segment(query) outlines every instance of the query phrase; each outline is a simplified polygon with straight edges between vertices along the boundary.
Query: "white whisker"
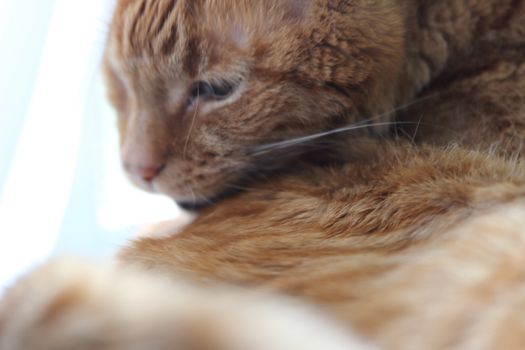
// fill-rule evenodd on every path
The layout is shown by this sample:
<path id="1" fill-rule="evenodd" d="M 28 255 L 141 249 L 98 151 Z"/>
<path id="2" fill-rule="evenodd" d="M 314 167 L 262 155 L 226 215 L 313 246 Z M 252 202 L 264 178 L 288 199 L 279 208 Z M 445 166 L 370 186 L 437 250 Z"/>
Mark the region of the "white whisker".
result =
<path id="1" fill-rule="evenodd" d="M 192 132 L 194 127 L 198 111 L 199 105 L 199 99 L 197 98 L 194 112 L 192 117 L 190 126 L 187 137 L 186 138 L 183 151 L 183 158 L 186 159 L 187 150 L 191 135 Z"/>
<path id="2" fill-rule="evenodd" d="M 350 126 L 343 127 L 319 133 L 284 141 L 277 142 L 263 145 L 257 147 L 257 151 L 253 154 L 258 155 L 270 151 L 277 149 L 281 149 L 315 140 L 323 137 L 339 133 L 367 128 L 374 126 L 406 125 L 411 124 L 416 124 L 413 122 L 385 122 L 381 123 L 371 123 L 359 125 L 355 124 Z"/>
<path id="3" fill-rule="evenodd" d="M 399 131 L 408 138 L 411 142 L 411 143 L 415 145 L 416 144 L 414 136 L 409 134 L 408 132 L 402 129 L 399 130 Z M 396 138 L 399 138 L 399 135 L 396 135 Z M 397 128 L 396 131 L 397 133 Z"/>
<path id="4" fill-rule="evenodd" d="M 413 135 L 412 139 L 413 143 L 416 138 L 418 132 L 421 125 L 421 122 L 423 118 L 423 115 L 420 115 L 420 117 L 416 126 L 416 128 Z"/>
<path id="5" fill-rule="evenodd" d="M 331 135 L 349 131 L 367 128 L 374 126 L 406 125 L 413 124 L 421 125 L 421 119 L 418 123 L 410 122 L 386 122 L 370 123 L 372 121 L 383 118 L 388 115 L 408 108 L 422 102 L 435 96 L 437 94 L 432 94 L 419 99 L 398 107 L 390 111 L 371 118 L 366 119 L 360 122 L 351 125 L 338 128 L 318 133 L 282 141 L 262 145 L 255 147 L 255 152 L 251 153 L 253 155 L 258 155 L 266 153 L 270 151 L 281 149 L 301 144 Z"/>

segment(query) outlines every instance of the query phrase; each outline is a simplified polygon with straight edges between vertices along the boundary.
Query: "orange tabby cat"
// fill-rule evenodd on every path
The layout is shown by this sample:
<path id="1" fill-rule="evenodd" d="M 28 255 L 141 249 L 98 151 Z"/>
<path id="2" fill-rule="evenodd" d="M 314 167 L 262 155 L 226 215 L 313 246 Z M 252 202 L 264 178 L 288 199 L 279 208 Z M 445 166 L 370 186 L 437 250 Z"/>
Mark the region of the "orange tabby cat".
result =
<path id="1" fill-rule="evenodd" d="M 280 166 L 303 149 L 288 148 L 277 155 L 257 152 L 260 145 L 306 135 L 383 114 L 376 122 L 386 121 L 390 110 L 422 84 L 407 65 L 406 27 L 408 8 L 404 1 L 356 1 L 238 0 L 223 1 L 120 1 L 111 27 L 105 63 L 111 99 L 119 112 L 119 127 L 122 137 L 122 155 L 124 166 L 133 181 L 144 189 L 165 193 L 182 203 L 201 204 L 220 195 L 252 173 Z M 377 125 L 376 130 L 386 129 Z"/>
<path id="2" fill-rule="evenodd" d="M 414 142 L 342 136 L 328 146 L 347 162 L 312 164 L 309 157 L 259 183 L 250 183 L 245 192 L 201 211 L 197 220 L 176 236 L 136 240 L 121 252 L 119 267 L 97 267 L 66 259 L 55 261 L 25 277 L 9 291 L 0 306 L 0 349 L 369 349 L 521 349 L 525 347 L 525 254 L 525 169 L 520 151 L 525 139 L 525 105 L 520 95 L 525 87 L 525 1 L 478 0 L 408 1 L 254 1 L 119 1 L 108 46 L 107 63 L 112 98 L 120 113 L 123 159 L 131 177 L 147 188 L 166 193 L 180 202 L 210 200 L 237 183 L 251 167 L 264 168 L 279 157 L 279 168 L 310 147 L 291 148 L 315 138 L 290 139 L 332 129 L 367 117 L 384 126 L 396 104 L 406 103 L 421 87 L 426 98 L 402 110 L 397 119 Z"/>
<path id="3" fill-rule="evenodd" d="M 119 1 L 111 28 L 105 62 L 111 98 L 119 113 L 123 163 L 133 181 L 144 189 L 164 193 L 184 204 L 203 204 L 232 189 L 254 174 L 284 166 L 298 154 L 335 142 L 337 149 L 351 149 L 353 144 L 339 145 L 348 140 L 348 133 L 337 138 L 309 140 L 275 152 L 260 151 L 262 145 L 299 137 L 370 119 L 369 131 L 379 133 L 385 130 L 393 107 L 405 104 L 414 94 L 431 81 L 444 84 L 458 72 L 469 75 L 490 64 L 490 56 L 500 57 L 501 52 L 520 44 L 523 36 L 522 1 L 503 0 L 454 1 L 392 0 L 375 1 L 299 0 L 136 1 Z"/>

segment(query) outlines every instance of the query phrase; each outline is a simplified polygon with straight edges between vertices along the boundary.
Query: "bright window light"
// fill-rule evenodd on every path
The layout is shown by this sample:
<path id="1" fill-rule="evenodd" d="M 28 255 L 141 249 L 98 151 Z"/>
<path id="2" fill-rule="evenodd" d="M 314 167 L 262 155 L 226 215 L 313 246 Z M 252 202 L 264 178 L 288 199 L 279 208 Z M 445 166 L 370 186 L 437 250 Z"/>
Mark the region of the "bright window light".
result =
<path id="1" fill-rule="evenodd" d="M 30 12 L 32 23 L 40 23 L 37 29 L 22 24 L 28 9 L 36 7 L 34 0 L 0 0 L 0 46 L 9 54 L 0 57 L 0 74 L 11 79 L 0 79 L 0 92 L 15 93 L 14 98 L 0 104 L 0 135 L 2 143 L 0 158 L 0 291 L 26 270 L 57 252 L 73 253 L 98 258 L 115 251 L 135 232 L 135 227 L 177 218 L 180 212 L 172 201 L 161 196 L 152 196 L 132 187 L 121 172 L 114 115 L 103 97 L 100 79 L 100 60 L 114 0 L 39 0 L 37 10 Z M 25 78 L 16 80 L 16 90 L 12 80 L 23 72 Z M 21 32 L 27 41 L 21 44 L 17 37 Z"/>
<path id="2" fill-rule="evenodd" d="M 0 280 L 9 281 L 18 269 L 27 267 L 47 257 L 57 237 L 67 203 L 75 169 L 81 130 L 85 96 L 93 70 L 94 56 L 93 43 L 97 41 L 98 27 L 92 25 L 102 14 L 101 2 L 88 1 L 56 0 L 55 6 L 36 85 L 32 99 L 2 193 L 0 201 L 0 256 L 10 264 L 1 264 Z"/>
<path id="3" fill-rule="evenodd" d="M 166 221 L 174 218 L 180 214 L 180 210 L 176 207 L 173 201 L 163 196 L 154 196 L 134 187 L 124 175 L 122 171 L 118 165 L 120 161 L 118 147 L 118 140 L 116 132 L 112 129 L 110 135 L 106 138 L 104 166 L 105 170 L 103 178 L 103 186 L 102 195 L 97 216 L 98 223 L 103 230 L 110 231 L 118 231 L 133 227 L 138 227 L 161 221 Z"/>

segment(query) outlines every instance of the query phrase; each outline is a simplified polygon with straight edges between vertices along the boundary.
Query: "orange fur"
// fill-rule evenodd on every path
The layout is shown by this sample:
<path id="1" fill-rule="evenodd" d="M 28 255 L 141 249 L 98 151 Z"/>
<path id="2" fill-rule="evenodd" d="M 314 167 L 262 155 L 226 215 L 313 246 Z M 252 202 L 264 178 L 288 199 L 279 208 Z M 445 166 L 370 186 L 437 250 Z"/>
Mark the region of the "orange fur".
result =
<path id="1" fill-rule="evenodd" d="M 229 200 L 203 214 L 191 225 L 178 235 L 162 239 L 145 239 L 135 242 L 121 254 L 122 261 L 179 278 L 183 276 L 195 280 L 223 282 L 267 289 L 298 297 L 323 306 L 338 318 L 386 348 L 461 348 L 475 341 L 476 333 L 487 327 L 487 337 L 497 345 L 507 323 L 500 321 L 495 323 L 501 330 L 485 325 L 496 321 L 489 315 L 501 307 L 502 317 L 516 318 L 522 310 L 500 304 L 508 293 L 521 288 L 523 236 L 525 220 L 525 169 L 522 164 L 456 148 L 448 150 L 418 149 L 389 145 L 379 148 L 375 158 L 334 169 L 307 169 L 253 189 L 240 197 Z M 517 293 L 515 299 L 518 304 L 523 296 Z"/>
<path id="2" fill-rule="evenodd" d="M 260 154 L 252 151 L 260 145 L 302 136 L 373 118 L 369 129 L 376 133 L 384 133 L 394 107 L 405 103 L 430 82 L 441 87 L 451 81 L 461 85 L 459 93 L 451 89 L 447 92 L 458 98 L 470 90 L 466 85 L 477 86 L 502 74 L 517 74 L 523 53 L 523 3 L 511 0 L 447 1 L 434 2 L 410 0 L 358 1 L 314 0 L 295 1 L 217 0 L 210 1 L 137 0 L 119 1 L 111 27 L 105 61 L 110 96 L 119 113 L 123 162 L 133 182 L 147 190 L 164 193 L 183 203 L 203 204 L 247 181 L 253 173 L 286 166 L 297 157 L 318 145 L 302 144 L 282 150 Z M 227 98 L 219 100 L 200 98 L 188 104 L 192 90 L 198 82 L 221 83 L 225 81 L 235 85 L 235 91 Z M 489 130 L 493 125 L 484 125 L 480 128 L 470 127 L 469 140 Z M 419 122 L 421 113 L 410 113 L 406 121 Z M 456 80 L 458 73 L 468 80 L 470 75 L 478 77 L 466 83 Z M 470 117 L 456 119 L 454 110 L 448 117 L 470 124 Z M 479 75 L 476 70 L 488 70 L 495 69 L 491 74 Z M 477 111 L 468 111 L 468 115 L 479 115 Z M 447 124 L 431 118 L 434 124 Z M 450 126 L 463 127 L 458 121 Z M 498 83 L 491 84 L 499 92 Z M 478 137 L 483 141 L 495 138 Z"/>
<path id="3" fill-rule="evenodd" d="M 286 161 L 291 156 L 283 152 L 265 157 L 253 155 L 251 150 L 262 144 L 283 140 L 385 114 L 408 95 L 414 94 L 411 87 L 401 86 L 401 77 L 404 73 L 405 47 L 404 5 L 393 1 L 296 1 L 223 0 L 205 1 L 142 1 L 120 1 L 112 24 L 105 61 L 110 96 L 119 113 L 123 160 L 132 180 L 143 188 L 163 193 L 183 202 L 204 202 L 228 190 L 228 185 L 237 185 L 253 168 L 269 162 L 273 168 Z M 200 98 L 193 104 L 188 104 L 189 93 L 198 81 L 218 82 L 233 81 L 239 87 L 226 100 L 212 101 Z M 136 175 L 153 164 L 162 170 L 150 183 Z"/>
<path id="4" fill-rule="evenodd" d="M 330 120 L 335 107 L 347 124 L 365 116 L 388 111 L 420 90 L 425 99 L 399 113 L 396 120 L 416 123 L 396 129 L 410 139 L 338 139 L 332 151 L 342 161 L 337 164 L 313 164 L 309 158 L 260 183 L 250 183 L 244 192 L 203 210 L 194 222 L 177 234 L 165 235 L 171 227 L 158 228 L 165 237 L 137 239 L 119 253 L 119 267 L 95 267 L 68 260 L 52 263 L 30 274 L 9 291 L 0 305 L 0 350 L 102 348 L 211 349 L 458 349 L 522 349 L 525 345 L 524 328 L 525 170 L 523 155 L 525 109 L 521 96 L 524 86 L 525 2 L 508 0 L 432 1 L 239 1 L 234 7 L 231 1 L 119 1 L 107 53 L 110 92 L 119 112 L 124 154 L 128 143 L 156 147 L 172 147 L 168 165 L 151 186 L 179 200 L 186 200 L 179 181 L 208 198 L 237 178 L 235 163 L 256 165 L 259 159 L 235 159 L 235 152 L 262 142 L 279 140 L 339 126 L 341 121 Z M 155 79 L 175 76 L 177 102 L 193 81 L 191 65 L 206 73 L 216 58 L 219 71 L 236 71 L 250 60 L 243 77 L 249 84 L 236 101 L 196 110 L 195 115 L 165 113 L 165 104 L 174 102 L 152 87 L 165 86 Z M 285 72 L 294 67 L 284 81 L 254 74 L 257 67 Z M 220 166 L 204 156 L 212 145 L 222 153 Z M 158 50 L 173 54 L 173 71 L 167 69 Z M 176 41 L 161 23 L 179 23 Z M 197 42 L 201 60 L 183 60 Z M 354 60 L 336 61 L 342 47 Z M 348 81 L 359 83 L 347 92 Z M 183 123 L 195 117 L 189 130 Z M 292 99 L 296 104 L 275 105 Z M 385 56 L 394 60 L 384 67 Z M 226 49 L 231 62 L 223 60 Z M 210 179 L 196 180 L 205 173 Z"/>

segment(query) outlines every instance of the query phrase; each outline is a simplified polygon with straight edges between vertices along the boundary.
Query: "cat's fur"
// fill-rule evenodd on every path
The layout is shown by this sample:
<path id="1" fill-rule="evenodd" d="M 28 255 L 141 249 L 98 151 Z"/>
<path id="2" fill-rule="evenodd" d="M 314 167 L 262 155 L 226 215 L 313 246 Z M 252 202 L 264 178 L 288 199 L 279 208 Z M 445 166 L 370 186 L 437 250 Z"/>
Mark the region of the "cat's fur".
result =
<path id="1" fill-rule="evenodd" d="M 389 144 L 378 149 L 371 158 L 335 169 L 306 169 L 255 188 L 251 191 L 209 209 L 179 235 L 162 239 L 144 239 L 135 242 L 122 253 L 122 262 L 149 273 L 84 266 L 73 260 L 57 261 L 34 272 L 9 291 L 0 309 L 0 349 L 187 349 L 356 349 L 369 347 L 352 333 L 381 348 L 413 349 L 522 349 L 525 344 L 523 316 L 524 286 L 525 169 L 522 163 L 504 160 L 495 156 L 456 148 L 441 150 Z M 318 310 L 295 310 L 295 304 L 269 294 L 272 290 L 320 306 Z M 346 337 L 336 325 L 331 334 L 322 329 L 330 325 L 322 314 L 328 314 L 348 327 Z M 225 283 L 252 289 L 223 289 L 215 285 Z M 262 289 L 261 294 L 254 294 L 253 289 Z M 192 287 L 182 281 L 195 281 Z"/>
<path id="2" fill-rule="evenodd" d="M 319 145 L 302 144 L 276 152 L 257 152 L 258 147 L 265 144 L 290 139 L 372 118 L 371 132 L 382 133 L 393 109 L 410 100 L 417 91 L 438 76 L 441 80 L 459 70 L 462 75 L 489 64 L 490 56 L 500 57 L 502 53 L 517 48 L 523 39 L 522 1 L 502 0 L 457 1 L 389 0 L 376 1 L 304 0 L 216 0 L 210 1 L 180 0 L 136 1 L 119 1 L 111 27 L 105 62 L 111 98 L 118 110 L 124 165 L 133 181 L 143 188 L 167 194 L 180 202 L 203 203 L 233 188 L 252 174 L 285 165 L 290 158 Z M 231 95 L 223 99 L 192 98 L 192 92 L 199 81 L 235 85 Z"/>
<path id="3" fill-rule="evenodd" d="M 371 140 L 351 138 L 351 152 L 337 152 L 349 159 L 345 164 L 317 165 L 304 162 L 259 184 L 250 184 L 246 192 L 204 210 L 196 220 L 179 234 L 161 239 L 146 238 L 133 242 L 120 253 L 120 268 L 86 266 L 71 260 L 58 261 L 36 270 L 10 290 L 0 306 L 0 349 L 175 349 L 355 349 L 373 346 L 396 349 L 521 349 L 525 347 L 525 167 L 521 150 L 524 140 L 525 107 L 521 96 L 525 83 L 524 45 L 525 39 L 525 2 L 492 0 L 446 1 L 280 1 L 281 21 L 299 21 L 323 3 L 337 16 L 342 5 L 354 10 L 366 5 L 399 10 L 400 33 L 411 33 L 402 46 L 402 60 L 393 76 L 376 75 L 384 92 L 377 95 L 379 110 L 373 112 L 374 100 L 349 99 L 363 111 L 382 113 L 424 86 L 423 100 L 398 114 L 399 122 L 412 121 L 417 125 L 398 130 L 414 140 Z M 234 130 L 221 113 L 234 113 L 239 107 L 234 102 L 214 109 L 215 120 L 197 115 L 186 152 L 204 152 L 207 146 L 199 135 L 214 126 Z M 134 124 L 138 117 L 121 120 L 124 156 L 129 139 L 150 146 L 159 126 Z M 338 125 L 316 123 L 322 115 L 302 131 L 291 120 L 290 134 L 250 134 L 249 147 L 261 142 L 273 141 Z M 114 26 L 135 18 L 140 1 L 120 1 Z M 233 4 L 226 1 L 178 1 L 176 6 L 190 6 L 180 13 L 191 14 L 205 4 Z M 189 165 L 193 177 L 202 172 L 212 173 L 213 163 L 199 164 L 197 155 Z M 143 41 L 129 42 L 129 49 L 146 44 L 145 53 L 154 48 L 152 38 L 144 36 Z M 328 81 L 320 79 L 314 91 L 322 97 L 338 95 L 322 88 Z M 212 178 L 213 195 L 232 179 Z M 218 139 L 239 150 L 233 131 Z M 363 32 L 383 32 L 366 21 L 360 23 Z M 152 26 L 137 20 L 133 26 L 137 34 Z M 158 188 L 180 200 L 188 199 L 172 189 Z M 395 86 L 394 100 L 388 98 L 384 85 Z M 171 151 L 170 165 L 185 160 Z M 345 122 L 358 120 L 363 115 L 347 113 Z M 155 124 L 160 119 L 142 114 L 143 120 Z M 147 2 L 152 9 L 170 1 Z M 310 68 L 303 74 L 316 76 L 316 69 Z M 258 8 L 264 2 L 243 2 Z M 199 184 L 191 188 L 206 196 Z M 117 91 L 114 102 L 123 103 Z M 316 310 L 299 303 L 316 304 Z M 110 51 L 119 47 L 110 41 Z M 184 143 L 173 148 L 184 151 Z M 283 295 L 300 301 L 283 300 Z M 312 94 L 307 89 L 294 92 Z M 270 35 L 272 44 L 280 41 Z M 326 315 L 340 325 L 331 324 Z"/>
<path id="4" fill-rule="evenodd" d="M 415 89 L 403 80 L 408 69 L 406 65 L 407 5 L 402 1 L 293 1 L 225 0 L 217 1 L 120 1 L 111 28 L 105 65 L 112 99 L 118 110 L 124 164 L 133 181 L 144 188 L 164 193 L 182 202 L 204 202 L 219 195 L 255 169 L 279 166 L 297 152 L 290 150 L 266 157 L 254 152 L 257 146 L 351 123 L 369 117 L 385 114 L 378 122 L 387 120 L 389 111 Z M 192 90 L 200 80 L 220 84 L 225 81 L 237 86 L 230 97 L 218 101 L 202 98 L 189 102 Z M 157 176 L 151 181 L 144 181 L 139 174 L 159 168 Z"/>

